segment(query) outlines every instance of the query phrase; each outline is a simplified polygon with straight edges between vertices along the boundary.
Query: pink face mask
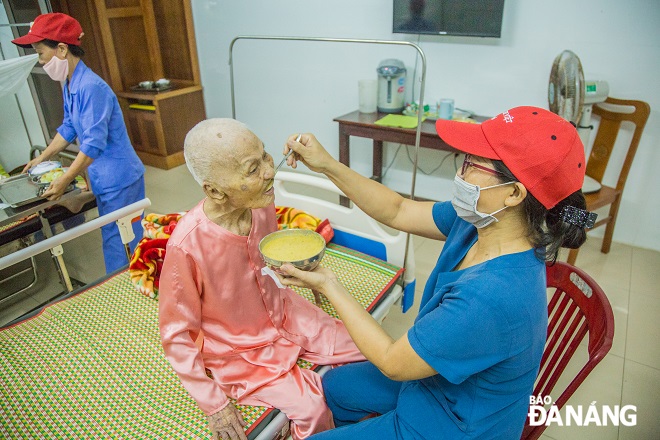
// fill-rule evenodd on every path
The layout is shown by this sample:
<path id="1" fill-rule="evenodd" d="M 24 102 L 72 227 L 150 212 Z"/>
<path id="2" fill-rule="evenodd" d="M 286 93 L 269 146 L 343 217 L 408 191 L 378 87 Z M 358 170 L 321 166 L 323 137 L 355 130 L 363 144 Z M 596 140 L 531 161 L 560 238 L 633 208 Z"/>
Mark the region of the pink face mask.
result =
<path id="1" fill-rule="evenodd" d="M 61 59 L 54 55 L 43 67 L 46 72 L 50 78 L 56 81 L 63 82 L 66 80 L 69 72 L 69 64 L 67 59 Z"/>

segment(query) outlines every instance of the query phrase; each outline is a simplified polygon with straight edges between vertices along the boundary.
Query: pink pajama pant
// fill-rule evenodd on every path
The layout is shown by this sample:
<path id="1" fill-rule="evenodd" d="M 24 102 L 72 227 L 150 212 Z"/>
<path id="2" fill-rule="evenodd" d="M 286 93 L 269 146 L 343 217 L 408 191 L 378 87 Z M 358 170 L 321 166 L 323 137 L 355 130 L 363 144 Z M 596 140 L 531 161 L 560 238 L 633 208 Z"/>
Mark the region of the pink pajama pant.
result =
<path id="1" fill-rule="evenodd" d="M 291 433 L 294 440 L 304 439 L 315 433 L 334 428 L 333 417 L 325 401 L 320 376 L 314 372 L 295 365 L 288 372 L 240 399 L 239 403 L 250 405 L 272 407 L 279 409 L 291 420 Z M 328 356 L 310 352 L 301 349 L 300 358 L 319 365 L 327 365 L 340 364 L 365 360 L 364 356 L 359 351 L 346 331 L 338 331 L 334 354 Z"/>

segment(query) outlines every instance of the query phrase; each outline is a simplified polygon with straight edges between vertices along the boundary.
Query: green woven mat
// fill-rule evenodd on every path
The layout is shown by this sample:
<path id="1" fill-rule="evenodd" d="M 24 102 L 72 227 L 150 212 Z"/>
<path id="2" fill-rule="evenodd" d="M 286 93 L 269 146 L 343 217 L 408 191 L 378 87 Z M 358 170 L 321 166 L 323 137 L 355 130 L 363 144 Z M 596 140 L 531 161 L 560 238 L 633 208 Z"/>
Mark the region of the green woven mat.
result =
<path id="1" fill-rule="evenodd" d="M 138 293 L 125 271 L 80 294 L 45 308 L 39 315 L 0 332 L 0 438 L 210 438 L 205 416 L 183 387 L 165 357 L 160 343 L 157 302 Z M 332 268 L 355 297 L 368 309 L 392 283 L 400 269 L 383 262 L 331 244 L 327 251 L 322 264 Z M 247 431 L 271 410 L 267 408 L 237 405 L 248 424 Z M 337 316 L 328 301 L 324 300 L 323 309 L 332 315 Z M 313 294 L 307 289 L 296 289 L 308 299 L 313 300 Z M 298 361 L 303 368 L 311 367 L 310 362 Z"/>

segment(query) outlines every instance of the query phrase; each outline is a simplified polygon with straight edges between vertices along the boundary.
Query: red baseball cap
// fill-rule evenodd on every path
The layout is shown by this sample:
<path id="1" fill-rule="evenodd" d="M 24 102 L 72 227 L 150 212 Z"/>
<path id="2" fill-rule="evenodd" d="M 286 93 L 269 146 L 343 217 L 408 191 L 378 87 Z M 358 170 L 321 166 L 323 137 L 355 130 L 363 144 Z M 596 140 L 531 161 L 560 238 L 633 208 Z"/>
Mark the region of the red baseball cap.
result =
<path id="1" fill-rule="evenodd" d="M 528 191 L 549 210 L 559 202 L 582 187 L 586 168 L 584 148 L 576 129 L 572 124 L 556 114 L 544 109 L 530 106 L 522 106 L 508 110 L 480 124 L 438 119 L 436 123 L 436 132 L 449 145 L 463 152 L 489 159 L 501 160 L 519 181 L 524 184 Z"/>
<path id="2" fill-rule="evenodd" d="M 37 16 L 32 24 L 28 33 L 24 36 L 12 40 L 13 43 L 19 46 L 29 48 L 33 44 L 47 39 L 72 45 L 79 46 L 83 33 L 82 27 L 78 21 L 69 15 L 62 13 L 49 13 Z"/>

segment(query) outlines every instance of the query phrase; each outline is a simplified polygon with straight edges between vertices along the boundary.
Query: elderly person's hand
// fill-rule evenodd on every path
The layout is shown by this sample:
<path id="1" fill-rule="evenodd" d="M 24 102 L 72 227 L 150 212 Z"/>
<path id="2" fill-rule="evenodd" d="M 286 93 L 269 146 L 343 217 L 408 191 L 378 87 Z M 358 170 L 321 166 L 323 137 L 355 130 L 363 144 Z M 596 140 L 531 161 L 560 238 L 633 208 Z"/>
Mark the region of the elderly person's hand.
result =
<path id="1" fill-rule="evenodd" d="M 225 440 L 248 440 L 243 429 L 246 424 L 239 410 L 230 402 L 221 410 L 207 417 L 210 429 L 214 440 L 224 439 Z"/>
<path id="2" fill-rule="evenodd" d="M 307 133 L 303 133 L 299 142 L 296 141 L 297 135 L 293 135 L 287 139 L 284 150 L 285 155 L 291 150 L 295 150 L 295 154 L 293 154 L 287 159 L 287 163 L 293 168 L 297 168 L 297 161 L 300 160 L 311 170 L 315 172 L 323 173 L 327 165 L 335 160 L 324 148 L 319 142 L 314 135 Z"/>

